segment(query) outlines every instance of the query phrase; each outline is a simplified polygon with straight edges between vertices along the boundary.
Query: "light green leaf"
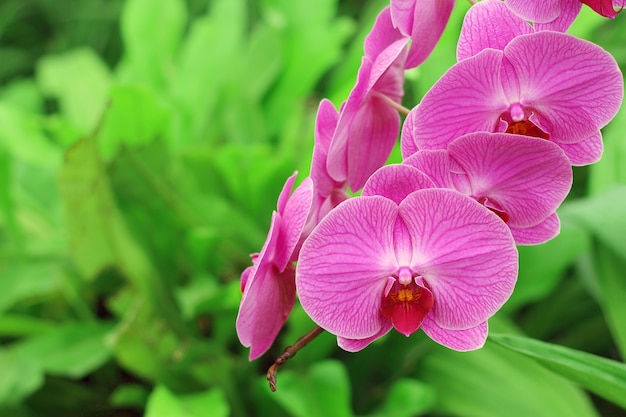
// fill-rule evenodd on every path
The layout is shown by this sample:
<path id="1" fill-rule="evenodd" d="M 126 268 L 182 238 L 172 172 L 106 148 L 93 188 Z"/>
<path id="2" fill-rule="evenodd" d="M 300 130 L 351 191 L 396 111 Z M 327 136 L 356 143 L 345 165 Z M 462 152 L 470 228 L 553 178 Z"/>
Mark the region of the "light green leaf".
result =
<path id="1" fill-rule="evenodd" d="M 144 145 L 162 135 L 166 131 L 169 115 L 168 108 L 155 92 L 147 87 L 126 85 L 115 85 L 111 90 L 111 104 L 107 111 L 99 136 L 100 149 L 104 158 L 112 158 L 120 145 L 126 145 L 130 147 Z"/>
<path id="2" fill-rule="evenodd" d="M 14 349 L 37 364 L 48 373 L 53 375 L 66 376 L 72 378 L 81 378 L 94 371 L 110 359 L 111 353 L 105 344 L 105 337 L 112 330 L 112 325 L 105 323 L 82 323 L 59 327 L 51 331 L 30 338 L 17 344 Z"/>
<path id="3" fill-rule="evenodd" d="M 158 385 L 150 396 L 146 409 L 145 417 L 204 417 L 209 413 L 211 417 L 227 417 L 229 414 L 229 408 L 224 396 L 220 390 L 216 389 L 210 390 L 202 393 L 180 396 L 176 395 L 163 385 Z"/>
<path id="4" fill-rule="evenodd" d="M 502 307 L 506 311 L 515 310 L 529 302 L 538 300 L 550 293 L 558 284 L 563 277 L 567 269 L 579 258 L 581 254 L 589 250 L 590 246 L 588 232 L 568 219 L 561 219 L 561 233 L 553 239 L 541 245 L 531 246 L 519 246 L 519 275 L 515 290 L 509 301 Z"/>
<path id="5" fill-rule="evenodd" d="M 50 331 L 55 327 L 55 323 L 45 320 L 26 315 L 10 314 L 4 313 L 0 315 L 0 337 L 9 337 L 13 338 L 18 337 L 29 336 L 45 332 Z"/>
<path id="6" fill-rule="evenodd" d="M 626 234 L 626 216 L 624 216 L 623 208 L 626 207 L 626 185 L 616 185 L 594 196 L 563 205 L 559 213 L 564 221 L 569 221 L 585 229 L 595 236 L 617 254 L 626 260 L 626 245 L 624 245 L 624 237 Z"/>
<path id="7" fill-rule="evenodd" d="M 622 358 L 626 358 L 626 327 L 624 323 L 624 318 L 626 318 L 626 304 L 625 300 L 626 290 L 626 280 L 624 276 L 624 271 L 626 271 L 626 259 L 622 257 L 617 256 L 614 251 L 599 243 L 594 251 L 594 256 L 593 260 L 595 271 L 595 279 L 599 285 L 600 289 L 600 306 L 604 314 L 605 318 L 617 345 L 621 352 Z"/>
<path id="8" fill-rule="evenodd" d="M 50 262 L 35 262 L 13 263 L 5 262 L 0 267 L 0 313 L 9 309 L 16 303 L 24 299 L 43 296 L 59 290 L 61 278 L 63 272 L 61 267 L 58 263 Z"/>
<path id="9" fill-rule="evenodd" d="M 110 402 L 117 407 L 123 407 L 144 408 L 149 396 L 148 388 L 139 384 L 125 384 L 115 389 L 110 398 Z"/>
<path id="10" fill-rule="evenodd" d="M 140 83 L 148 82 L 153 86 L 162 88 L 173 75 L 173 65 L 174 55 L 179 46 L 187 20 L 187 13 L 185 1 L 179 0 L 130 0 L 125 2 L 121 20 L 121 30 L 126 52 L 124 64 L 121 76 L 122 80 Z"/>
<path id="11" fill-rule="evenodd" d="M 291 113 L 300 111 L 299 105 L 312 91 L 315 85 L 321 78 L 342 56 L 344 42 L 354 30 L 353 22 L 347 19 L 337 18 L 337 0 L 319 0 L 315 2 L 295 2 L 288 0 L 267 0 L 265 13 L 269 20 L 282 30 L 283 36 L 287 41 L 285 47 L 285 65 L 266 107 L 269 122 L 269 133 L 274 134 L 281 130 L 285 119 L 289 118 Z"/>
<path id="12" fill-rule="evenodd" d="M 606 190 L 585 199 L 568 204 L 560 211 L 564 220 L 576 222 L 598 240 L 594 248 L 594 266 L 597 273 L 590 277 L 599 289 L 600 303 L 612 333 L 623 355 L 626 355 L 626 328 L 623 324 L 623 320 L 626 314 L 623 295 L 626 291 L 622 270 L 626 265 L 626 246 L 623 239 L 626 234 L 626 220 L 622 208 L 626 206 L 626 185 L 614 185 Z"/>
<path id="13" fill-rule="evenodd" d="M 215 116 L 216 108 L 229 80 L 242 72 L 239 65 L 242 46 L 246 19 L 246 3 L 241 0 L 219 0 L 211 2 L 211 12 L 194 22 L 186 39 L 182 46 L 178 59 L 179 70 L 176 77 L 171 80 L 171 92 L 178 110 L 179 128 L 172 131 L 172 138 L 176 146 L 189 145 L 205 139 L 209 129 L 219 129 L 220 119 Z M 257 78 L 245 71 L 245 78 Z M 251 69 L 247 66 L 246 71 Z"/>
<path id="14" fill-rule="evenodd" d="M 594 164 L 589 167 L 589 192 L 593 195 L 598 194 L 609 189 L 616 184 L 626 185 L 626 164 L 623 163 L 626 159 L 626 142 L 624 139 L 624 132 L 626 132 L 626 105 L 622 105 L 621 109 L 609 125 L 603 129 L 603 134 L 604 150 L 602 158 L 598 163 Z"/>
<path id="15" fill-rule="evenodd" d="M 496 345 L 488 340 L 485 346 L 477 351 L 465 352 L 457 352 L 438 346 L 425 357 L 418 368 L 418 376 L 437 390 L 437 401 L 434 410 L 440 414 L 467 417 L 556 417 L 588 417 L 597 416 L 592 404 L 584 393 L 568 381 L 519 354 L 515 353 Z M 509 329 L 497 318 L 492 318 L 489 323 L 492 332 L 499 328 Z"/>
<path id="16" fill-rule="evenodd" d="M 611 360 L 588 353 L 520 336 L 505 334 L 491 334 L 490 339 L 504 347 L 532 358 L 553 371 L 565 377 L 600 396 L 626 409 L 626 368 L 626 364 Z"/>
<path id="17" fill-rule="evenodd" d="M 102 116 L 108 100 L 108 93 L 111 81 L 109 70 L 99 56 L 90 49 L 79 49 L 52 56 L 46 56 L 39 61 L 37 67 L 37 80 L 43 93 L 58 98 L 63 115 L 84 135 L 91 134 L 95 129 Z"/>
<path id="18" fill-rule="evenodd" d="M 352 417 L 353 415 L 350 403 L 350 384 L 346 370 L 341 362 L 328 360 L 314 364 L 306 375 L 287 370 L 281 371 L 278 376 L 278 383 L 277 392 L 271 393 L 268 389 L 268 394 L 274 399 L 291 415 L 298 417 Z"/>
<path id="19" fill-rule="evenodd" d="M 0 409 L 4 406 L 18 404 L 26 397 L 41 387 L 44 382 L 44 376 L 43 371 L 37 362 L 32 360 L 32 358 L 17 351 L 5 349 L 0 349 L 0 369 L 2 369 L 2 377 L 0 377 Z"/>
<path id="20" fill-rule="evenodd" d="M 432 387 L 420 381 L 409 379 L 401 379 L 394 383 L 386 397 L 384 404 L 379 411 L 368 417 L 414 417 L 422 414 L 430 410 L 435 403 L 436 393 Z"/>
<path id="21" fill-rule="evenodd" d="M 29 114 L 3 103 L 0 103 L 0 142 L 0 147 L 5 148 L 8 153 L 13 157 L 38 166 L 49 168 L 57 168 L 61 160 L 61 154 L 60 150 L 46 138 L 42 131 L 42 127 L 39 120 L 35 115 Z"/>

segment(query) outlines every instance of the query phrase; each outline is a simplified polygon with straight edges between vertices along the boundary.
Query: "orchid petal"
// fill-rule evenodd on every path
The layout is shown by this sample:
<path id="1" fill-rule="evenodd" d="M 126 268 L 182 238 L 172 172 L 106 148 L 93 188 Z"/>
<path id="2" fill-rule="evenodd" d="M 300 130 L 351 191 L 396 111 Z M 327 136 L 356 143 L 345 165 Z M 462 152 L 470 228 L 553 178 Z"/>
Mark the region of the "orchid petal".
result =
<path id="1" fill-rule="evenodd" d="M 515 240 L 518 245 L 536 245 L 544 243 L 550 240 L 558 235 L 560 231 L 560 221 L 557 214 L 553 212 L 553 214 L 540 223 L 530 227 L 524 228 L 510 227 L 511 232 Z"/>
<path id="2" fill-rule="evenodd" d="M 435 303 L 429 315 L 440 327 L 452 330 L 463 330 L 477 326 L 494 314 L 511 295 L 517 276 L 517 251 L 512 236 L 506 225 L 496 215 L 468 197 L 453 190 L 439 189 L 428 189 L 413 192 L 400 203 L 399 212 L 411 236 L 413 248 L 413 264 L 411 268 L 419 273 L 433 294 Z"/>
<path id="3" fill-rule="evenodd" d="M 457 57 L 459 61 L 473 56 L 487 48 L 503 50 L 508 43 L 517 36 L 525 34 L 533 33 L 533 29 L 527 22 L 516 15 L 500 0 L 485 0 L 473 5 L 468 11 L 465 16 L 457 47 Z"/>
<path id="4" fill-rule="evenodd" d="M 286 181 L 279 195 L 277 203 L 277 208 L 278 214 L 283 215 L 285 210 L 286 205 L 292 190 L 298 173 L 296 170 Z"/>
<path id="5" fill-rule="evenodd" d="M 451 349 L 461 352 L 475 350 L 483 347 L 488 335 L 488 326 L 486 321 L 475 327 L 462 330 L 451 330 L 445 329 L 439 326 L 431 319 L 427 316 L 423 322 L 421 328 L 428 336 L 436 342 Z"/>
<path id="6" fill-rule="evenodd" d="M 396 29 L 392 21 L 391 11 L 389 5 L 381 11 L 377 17 L 372 29 L 368 34 L 364 42 L 364 48 L 365 56 L 374 59 L 379 56 L 392 44 L 400 40 L 403 40 L 405 46 L 408 40 L 406 34 L 402 34 L 400 30 Z"/>
<path id="7" fill-rule="evenodd" d="M 562 33 L 545 31 L 533 34 L 520 36 L 511 41 L 504 51 L 505 56 L 515 69 L 521 90 L 520 94 L 525 106 L 534 109 L 551 123 L 550 138 L 561 143 L 574 143 L 590 137 L 613 118 L 619 109 L 623 96 L 623 78 L 618 66 L 612 56 L 597 45 Z"/>
<path id="8" fill-rule="evenodd" d="M 517 227 L 528 227 L 539 223 L 555 211 L 568 194 L 572 183 L 572 170 L 568 159 L 558 145 L 551 142 L 531 137 L 501 133 L 473 133 L 459 138 L 449 145 L 448 150 L 451 157 L 458 162 L 467 175 L 471 184 L 473 197 L 495 201 L 509 217 L 507 225 Z"/>
<path id="9" fill-rule="evenodd" d="M 269 349 L 285 322 L 295 302 L 295 290 L 293 274 L 293 269 L 281 275 L 271 261 L 278 238 L 278 231 L 280 227 L 280 216 L 274 211 L 268 236 L 252 268 L 248 274 L 236 322 L 236 328 L 239 339 L 243 346 L 250 347 L 250 361 L 255 359 Z"/>
<path id="10" fill-rule="evenodd" d="M 529 21 L 537 23 L 546 23 L 552 21 L 558 17 L 561 11 L 561 0 L 543 0 L 539 1 L 519 0 L 505 0 L 506 5 L 516 14 L 523 19 Z"/>
<path id="11" fill-rule="evenodd" d="M 439 149 L 441 150 L 427 150 L 419 151 L 403 161 L 403 164 L 411 166 L 422 172 L 435 184 L 436 188 L 447 188 L 454 189 L 455 185 L 451 176 L 451 171 L 459 165 L 456 162 L 450 159 L 447 150 Z"/>
<path id="12" fill-rule="evenodd" d="M 611 18 L 615 18 L 619 12 L 614 10 L 614 6 L 616 2 L 618 7 L 620 7 L 620 1 L 608 0 L 581 0 L 581 2 L 587 5 L 591 8 L 597 13 L 605 17 Z M 621 2 L 621 7 L 624 7 L 624 2 Z"/>
<path id="13" fill-rule="evenodd" d="M 400 103 L 403 93 L 405 48 L 409 38 L 402 38 L 389 44 L 375 56 L 366 55 L 363 59 L 357 78 L 357 83 L 342 107 L 336 129 L 329 149 L 327 165 L 328 173 L 336 182 L 347 182 L 353 191 L 359 190 L 374 171 L 384 164 L 395 144 L 400 128 L 400 118 L 396 110 L 388 104 L 388 99 Z M 386 24 L 381 13 L 370 35 L 372 45 L 378 45 L 378 32 L 381 24 L 384 30 Z M 371 46 L 372 51 L 377 52 L 378 47 Z"/>
<path id="14" fill-rule="evenodd" d="M 370 344 L 377 339 L 383 336 L 389 332 L 393 327 L 390 321 L 381 327 L 380 331 L 374 335 L 370 337 L 362 339 L 353 339 L 345 338 L 338 336 L 337 339 L 339 347 L 349 352 L 356 352 L 361 350 Z"/>
<path id="15" fill-rule="evenodd" d="M 424 97 L 421 103 L 417 106 L 412 137 L 416 144 L 411 145 L 403 143 L 403 149 L 445 149 L 450 142 L 466 133 L 481 131 L 494 131 L 500 115 L 509 108 L 500 81 L 500 69 L 502 64 L 503 52 L 491 49 L 487 49 L 474 56 L 461 61 L 449 69 Z"/>
<path id="16" fill-rule="evenodd" d="M 455 0 L 420 0 L 414 2 L 414 13 L 410 36 L 412 41 L 405 64 L 405 69 L 415 68 L 425 61 L 431 53 L 439 40 L 446 26 L 452 12 Z"/>
<path id="17" fill-rule="evenodd" d="M 434 188 L 435 184 L 423 173 L 413 167 L 406 165 L 395 164 L 385 166 L 376 171 L 368 180 L 364 187 L 362 194 L 363 196 L 372 195 L 378 195 L 386 197 L 399 204 L 406 196 L 416 190 L 428 188 Z"/>
<path id="18" fill-rule="evenodd" d="M 296 282 L 301 303 L 308 315 L 321 327 L 338 336 L 353 339 L 362 339 L 371 337 L 378 333 L 388 322 L 379 311 L 387 279 L 398 268 L 394 251 L 394 227 L 398 214 L 398 206 L 389 199 L 378 196 L 355 197 L 344 202 L 326 216 L 304 243 L 297 267 Z"/>
<path id="19" fill-rule="evenodd" d="M 414 134 L 417 111 L 417 105 L 409 113 L 406 117 L 403 124 L 401 132 L 401 152 L 403 158 L 408 158 L 419 150 L 416 144 Z"/>
<path id="20" fill-rule="evenodd" d="M 540 31 L 549 30 L 561 32 L 566 32 L 575 20 L 580 12 L 583 4 L 578 1 L 562 0 L 561 3 L 561 12 L 558 17 L 550 22 L 542 23 L 535 22 L 535 31 Z"/>
<path id="21" fill-rule="evenodd" d="M 297 188 L 286 203 L 284 213 L 282 217 L 274 261 L 274 263 L 280 272 L 284 271 L 288 264 L 296 260 L 298 254 L 296 249 L 298 244 L 301 239 L 305 224 L 311 210 L 313 199 L 313 181 L 308 176 Z"/>
<path id="22" fill-rule="evenodd" d="M 322 195 L 327 196 L 335 186 L 335 182 L 328 173 L 326 166 L 330 143 L 334 134 L 337 124 L 339 115 L 333 104 L 329 100 L 325 99 L 320 102 L 316 118 L 315 127 L 315 143 L 313 153 L 310 176 L 314 182 L 316 191 Z"/>
<path id="23" fill-rule="evenodd" d="M 601 158 L 603 151 L 603 143 L 601 134 L 599 131 L 588 138 L 576 143 L 568 144 L 559 143 L 559 145 L 563 150 L 569 159 L 572 166 L 582 166 L 592 164 L 598 162 Z"/>
<path id="24" fill-rule="evenodd" d="M 416 5 L 416 0 L 390 0 L 390 13 L 393 26 L 399 30 L 404 36 L 410 36 L 413 25 L 414 16 L 414 12 Z"/>
<path id="25" fill-rule="evenodd" d="M 389 106 L 386 102 L 380 99 L 372 98 L 368 103 L 360 108 L 353 119 L 352 126 L 356 137 L 349 142 L 348 151 L 348 183 L 352 191 L 356 191 L 362 188 L 370 175 L 377 169 L 384 165 L 395 145 L 400 128 L 400 117 L 397 111 Z"/>

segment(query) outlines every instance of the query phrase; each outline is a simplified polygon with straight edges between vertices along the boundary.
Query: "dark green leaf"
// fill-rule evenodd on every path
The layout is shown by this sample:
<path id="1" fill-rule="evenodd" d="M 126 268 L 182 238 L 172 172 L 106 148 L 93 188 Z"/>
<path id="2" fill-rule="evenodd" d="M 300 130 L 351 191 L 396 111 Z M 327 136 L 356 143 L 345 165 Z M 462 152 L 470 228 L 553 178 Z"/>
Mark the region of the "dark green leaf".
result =
<path id="1" fill-rule="evenodd" d="M 490 339 L 502 346 L 536 360 L 544 366 L 602 397 L 617 404 L 626 409 L 626 368 L 626 364 L 604 358 L 584 352 L 520 336 L 505 334 L 491 334 Z"/>

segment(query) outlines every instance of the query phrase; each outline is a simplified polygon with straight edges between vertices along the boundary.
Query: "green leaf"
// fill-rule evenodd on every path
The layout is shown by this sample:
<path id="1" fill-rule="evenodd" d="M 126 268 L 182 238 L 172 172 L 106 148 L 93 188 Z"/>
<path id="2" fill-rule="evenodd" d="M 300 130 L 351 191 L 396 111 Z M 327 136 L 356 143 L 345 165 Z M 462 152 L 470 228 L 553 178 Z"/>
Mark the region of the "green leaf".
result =
<path id="1" fill-rule="evenodd" d="M 37 362 L 32 360 L 32 358 L 21 353 L 21 352 L 8 349 L 0 349 L 0 369 L 2 369 L 2 376 L 0 379 L 0 407 L 8 405 L 14 405 L 18 404 L 26 397 L 44 385 L 44 379 L 43 371 Z"/>
<path id="2" fill-rule="evenodd" d="M 319 0 L 315 2 L 295 2 L 288 0 L 266 0 L 265 12 L 271 22 L 283 29 L 283 37 L 287 40 L 285 48 L 285 65 L 271 96 L 267 103 L 267 117 L 270 122 L 269 129 L 270 134 L 274 134 L 281 130 L 285 119 L 289 119 L 294 111 L 298 112 L 301 104 L 312 91 L 318 81 L 342 56 L 344 42 L 354 30 L 353 22 L 347 19 L 337 18 L 337 0 Z"/>
<path id="3" fill-rule="evenodd" d="M 216 108 L 229 80 L 244 71 L 238 63 L 240 59 L 246 20 L 246 6 L 243 0 L 220 0 L 212 2 L 210 13 L 194 22 L 182 46 L 178 59 L 179 71 L 176 77 L 171 80 L 171 93 L 177 105 L 180 128 L 172 131 L 175 146 L 193 144 L 206 139 L 207 132 L 220 123 L 220 118 L 215 117 Z M 248 72 L 244 73 L 245 79 L 251 78 Z M 207 53 L 207 45 L 211 45 L 210 53 Z M 247 72 L 252 67 L 244 67 Z"/>
<path id="4" fill-rule="evenodd" d="M 350 383 L 345 368 L 341 362 L 329 360 L 317 363 L 310 368 L 307 374 L 303 375 L 287 370 L 281 370 L 278 375 L 278 384 L 277 391 L 273 393 L 268 390 L 268 394 L 274 399 L 291 415 L 298 417 L 352 417 L 353 415 L 350 403 Z"/>
<path id="5" fill-rule="evenodd" d="M 163 385 L 158 385 L 150 395 L 146 409 L 145 417 L 203 417 L 210 413 L 211 417 L 227 417 L 229 414 L 229 407 L 222 392 L 217 389 L 210 390 L 202 393 L 180 396 L 176 395 Z"/>
<path id="6" fill-rule="evenodd" d="M 37 80 L 43 92 L 58 99 L 63 115 L 84 135 L 92 134 L 103 115 L 107 103 L 111 77 L 108 69 L 100 57 L 90 49 L 78 49 L 53 56 L 46 56 L 39 61 L 37 67 Z"/>
<path id="7" fill-rule="evenodd" d="M 609 189 L 616 184 L 626 185 L 626 166 L 624 162 L 626 159 L 626 141 L 624 141 L 624 133 L 626 130 L 626 106 L 623 105 L 616 116 L 609 125 L 603 129 L 603 135 L 604 151 L 601 160 L 589 167 L 589 190 L 592 195 L 598 194 Z"/>
<path id="8" fill-rule="evenodd" d="M 529 302 L 539 300 L 551 292 L 558 284 L 563 277 L 566 271 L 582 254 L 589 250 L 590 246 L 588 232 L 572 221 L 567 219 L 562 219 L 560 234 L 553 239 L 541 245 L 531 246 L 519 246 L 519 275 L 515 290 L 510 299 L 503 308 L 506 311 L 516 310 Z"/>
<path id="9" fill-rule="evenodd" d="M 111 357 L 111 353 L 105 343 L 105 339 L 113 326 L 107 323 L 79 323 L 81 324 L 66 325 L 28 339 L 15 345 L 14 349 L 37 364 L 49 374 L 74 378 L 81 378 L 94 371 L 108 361 Z"/>
<path id="10" fill-rule="evenodd" d="M 133 147 L 144 145 L 162 135 L 167 127 L 169 115 L 168 108 L 153 90 L 142 86 L 116 85 L 111 90 L 111 104 L 106 114 L 101 130 L 99 143 L 102 154 L 106 159 L 110 159 L 118 149 L 121 144 Z"/>
<path id="11" fill-rule="evenodd" d="M 626 216 L 624 216 L 622 208 L 626 206 L 626 185 L 615 185 L 610 188 L 594 196 L 563 205 L 562 209 L 559 212 L 563 220 L 570 221 L 589 231 L 617 254 L 626 259 L 626 245 L 624 245 L 624 236 L 626 233 Z"/>
<path id="12" fill-rule="evenodd" d="M 130 292 L 125 292 L 120 295 L 126 297 L 125 310 L 126 315 L 120 324 L 111 333 L 107 341 L 118 363 L 131 373 L 148 380 L 156 380 L 164 376 L 176 351 L 180 348 L 180 342 L 163 321 L 158 319 L 146 308 L 136 302 L 136 295 Z"/>
<path id="13" fill-rule="evenodd" d="M 161 0 L 156 2 L 152 0 L 130 0 L 125 2 L 120 24 L 126 52 L 124 64 L 121 76 L 121 80 L 142 83 L 148 82 L 152 86 L 162 88 L 172 75 L 174 55 L 178 48 L 187 22 L 187 12 L 185 2 L 181 0 Z"/>
<path id="14" fill-rule="evenodd" d="M 369 417 L 412 417 L 423 414 L 431 409 L 435 403 L 436 393 L 432 387 L 420 381 L 409 379 L 402 379 L 395 382 L 391 388 L 381 409 Z"/>
<path id="15" fill-rule="evenodd" d="M 111 395 L 110 400 L 111 404 L 117 407 L 123 407 L 144 408 L 149 396 L 148 388 L 138 384 L 126 384 L 116 388 L 114 392 Z"/>
<path id="16" fill-rule="evenodd" d="M 46 138 L 42 131 L 42 127 L 38 118 L 33 115 L 3 103 L 0 103 L 0 136 L 0 146 L 6 149 L 11 156 L 20 160 L 31 163 L 38 166 L 49 168 L 57 168 L 61 160 L 61 153 L 59 149 Z"/>
<path id="17" fill-rule="evenodd" d="M 586 417 L 597 416 L 592 404 L 584 393 L 568 381 L 552 373 L 530 359 L 496 345 L 488 340 L 485 346 L 477 351 L 465 352 L 457 352 L 437 346 L 426 356 L 418 367 L 418 376 L 437 390 L 437 402 L 434 410 L 439 414 L 469 417 L 555 417 Z M 500 319 L 492 318 L 489 323 L 492 333 L 498 329 L 511 330 Z"/>
<path id="18" fill-rule="evenodd" d="M 0 313 L 6 311 L 19 301 L 26 299 L 48 295 L 53 292 L 59 290 L 61 278 L 63 271 L 58 263 L 53 262 L 5 263 L 0 268 Z"/>
<path id="19" fill-rule="evenodd" d="M 623 324 L 623 319 L 626 314 L 623 297 L 626 290 L 622 272 L 626 264 L 626 245 L 624 245 L 624 235 L 626 235 L 626 219 L 621 208 L 626 207 L 626 185 L 614 185 L 606 190 L 585 199 L 566 205 L 561 212 L 563 220 L 576 222 L 598 240 L 594 248 L 594 266 L 597 273 L 590 277 L 597 286 L 599 290 L 600 303 L 612 333 L 623 355 L 626 356 L 626 328 Z"/>
<path id="20" fill-rule="evenodd" d="M 119 212 L 109 184 L 109 179 L 103 162 L 99 156 L 96 138 L 90 137 L 79 142 L 68 151 L 59 175 L 59 183 L 63 203 L 70 250 L 75 265 L 84 279 L 88 280 L 93 279 L 106 267 L 116 267 L 139 291 L 141 297 L 155 313 L 169 322 L 177 332 L 184 332 L 180 317 L 167 281 L 161 278 L 143 249 L 132 236 Z"/>
<path id="21" fill-rule="evenodd" d="M 595 271 L 595 279 L 599 285 L 600 289 L 600 306 L 604 314 L 607 323 L 623 358 L 626 358 L 626 327 L 623 320 L 626 316 L 626 303 L 624 299 L 626 292 L 626 282 L 623 271 L 626 271 L 626 259 L 616 255 L 614 251 L 599 243 L 593 252 L 594 256 L 593 260 Z"/>
<path id="22" fill-rule="evenodd" d="M 52 330 L 55 325 L 53 322 L 25 315 L 9 314 L 4 313 L 0 315 L 0 337 L 19 337 L 28 336 L 45 332 Z"/>
<path id="23" fill-rule="evenodd" d="M 536 360 L 544 366 L 602 397 L 626 409 L 626 368 L 626 364 L 604 358 L 584 352 L 520 336 L 505 334 L 491 334 L 490 339 L 502 346 Z"/>

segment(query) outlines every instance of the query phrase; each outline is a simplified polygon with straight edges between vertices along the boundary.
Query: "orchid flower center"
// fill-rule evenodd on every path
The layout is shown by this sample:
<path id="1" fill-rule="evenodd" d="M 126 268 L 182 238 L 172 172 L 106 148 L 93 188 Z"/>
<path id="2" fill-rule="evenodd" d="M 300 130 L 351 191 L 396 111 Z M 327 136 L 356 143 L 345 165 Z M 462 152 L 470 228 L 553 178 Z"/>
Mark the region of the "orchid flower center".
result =
<path id="1" fill-rule="evenodd" d="M 475 199 L 488 209 L 495 213 L 499 217 L 506 223 L 508 222 L 510 218 L 509 214 L 505 212 L 501 206 L 491 199 L 487 197 L 480 197 Z"/>
<path id="2" fill-rule="evenodd" d="M 549 135 L 534 124 L 529 120 L 521 120 L 523 121 L 514 122 L 510 122 L 505 132 L 508 133 L 522 135 L 535 137 L 547 140 L 549 140 Z"/>
<path id="3" fill-rule="evenodd" d="M 525 109 L 523 107 L 520 103 L 513 103 L 510 107 L 508 112 L 503 113 L 500 117 L 501 120 L 507 124 L 505 132 L 506 133 L 528 136 L 549 140 L 550 137 L 548 133 L 544 131 L 538 126 L 530 120 L 532 117 L 532 113 Z"/>
<path id="4" fill-rule="evenodd" d="M 389 277 L 387 285 L 384 292 L 380 312 L 387 318 L 392 321 L 394 328 L 407 337 L 419 329 L 424 319 L 431 309 L 434 303 L 433 295 L 429 289 L 422 285 L 418 284 L 418 280 L 419 276 L 412 274 L 408 268 L 404 267 L 399 270 L 398 275 Z"/>

